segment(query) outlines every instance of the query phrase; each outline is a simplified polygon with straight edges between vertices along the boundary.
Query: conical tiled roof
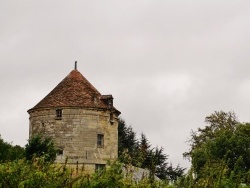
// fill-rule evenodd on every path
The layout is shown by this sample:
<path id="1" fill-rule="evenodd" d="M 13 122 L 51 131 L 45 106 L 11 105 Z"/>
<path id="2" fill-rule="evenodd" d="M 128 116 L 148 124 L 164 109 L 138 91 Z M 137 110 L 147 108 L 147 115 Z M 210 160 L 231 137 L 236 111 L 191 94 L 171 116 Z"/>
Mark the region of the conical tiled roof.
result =
<path id="1" fill-rule="evenodd" d="M 69 107 L 77 107 L 98 108 L 110 108 L 110 106 L 103 100 L 101 99 L 103 98 L 99 91 L 78 71 L 77 70 L 73 70 L 44 98 L 36 105 L 31 109 L 27 111 L 29 112 L 37 109 L 44 108 Z M 116 112 L 120 113 L 119 111 L 112 107 Z"/>

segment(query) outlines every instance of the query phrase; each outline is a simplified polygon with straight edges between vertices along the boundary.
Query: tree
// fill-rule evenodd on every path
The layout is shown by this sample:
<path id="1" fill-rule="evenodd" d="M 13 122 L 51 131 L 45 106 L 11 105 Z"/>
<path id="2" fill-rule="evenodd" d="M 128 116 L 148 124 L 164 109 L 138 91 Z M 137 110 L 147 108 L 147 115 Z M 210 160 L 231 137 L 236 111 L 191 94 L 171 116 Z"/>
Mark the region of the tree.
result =
<path id="1" fill-rule="evenodd" d="M 204 128 L 199 128 L 197 132 L 192 132 L 191 135 L 190 145 L 191 147 L 189 152 L 184 153 L 184 156 L 191 159 L 191 171 L 190 176 L 196 175 L 193 181 L 193 187 L 219 187 L 229 182 L 237 187 L 242 183 L 250 184 L 250 123 L 240 123 L 233 112 L 227 112 L 219 111 L 221 112 L 216 112 L 206 118 L 205 121 L 209 125 Z"/>
<path id="2" fill-rule="evenodd" d="M 47 137 L 44 137 L 44 138 L 39 135 L 36 135 L 29 139 L 28 144 L 25 145 L 25 155 L 27 160 L 31 160 L 34 157 L 44 157 L 45 161 L 48 162 L 54 162 L 54 159 L 55 161 L 57 151 L 51 138 Z"/>
<path id="3" fill-rule="evenodd" d="M 11 145 L 5 142 L 4 141 L 1 137 L 0 140 L 0 162 L 3 162 L 9 159 L 9 153 L 5 151 L 8 151 L 11 147 Z"/>
<path id="4" fill-rule="evenodd" d="M 151 149 L 149 153 L 148 160 L 149 162 L 148 167 L 151 173 L 151 178 L 154 178 L 154 175 L 162 179 L 166 179 L 166 174 L 167 164 L 169 164 L 165 161 L 169 158 L 168 157 L 167 155 L 163 153 L 163 149 L 161 146 L 160 150 L 157 146 L 156 148 Z"/>
<path id="5" fill-rule="evenodd" d="M 71 188 L 110 188 L 149 188 L 153 187 L 155 188 L 166 187 L 163 182 L 157 181 L 152 182 L 146 177 L 140 180 L 135 181 L 131 172 L 126 176 L 124 176 L 122 168 L 123 165 L 118 161 L 114 161 L 109 164 L 109 168 L 104 168 L 102 172 L 100 173 L 97 172 L 93 174 L 80 173 L 77 175 L 72 175 L 72 169 L 68 168 L 66 164 L 62 165 L 55 165 L 44 161 L 43 157 L 30 161 L 24 160 L 24 159 L 12 161 L 7 163 L 0 164 L 0 187 L 9 188 L 17 188 L 21 187 L 36 188 L 52 188 L 56 187 Z"/>
<path id="6" fill-rule="evenodd" d="M 173 167 L 172 163 L 169 163 L 171 164 L 167 167 L 168 168 L 164 170 L 162 174 L 166 177 L 167 177 L 167 179 L 171 181 L 176 182 L 178 178 L 182 177 L 184 173 L 185 169 L 185 168 L 180 167 L 180 165 L 177 165 L 177 167 Z M 161 177 L 160 174 L 159 177 Z"/>
<path id="7" fill-rule="evenodd" d="M 161 147 L 152 147 L 149 141 L 144 133 L 141 134 L 139 140 L 136 139 L 136 134 L 133 130 L 131 126 L 127 126 L 124 120 L 120 119 L 118 126 L 118 153 L 120 162 L 142 168 L 147 169 L 150 171 L 151 180 L 153 180 L 155 175 L 161 179 L 166 180 L 170 180 L 175 181 L 178 177 L 182 176 L 185 169 L 178 166 L 175 169 L 172 165 L 168 166 L 168 155 L 164 154 L 164 149 Z"/>
<path id="8" fill-rule="evenodd" d="M 127 126 L 124 120 L 123 119 L 119 119 L 118 128 L 118 152 L 120 156 L 124 151 L 125 150 L 127 150 L 129 154 L 133 154 L 137 146 L 137 143 L 136 134 L 133 130 L 131 126 L 127 127 Z"/>
<path id="9" fill-rule="evenodd" d="M 141 168 L 145 168 L 150 169 L 150 165 L 152 161 L 151 162 L 151 158 L 153 155 L 153 150 L 151 149 L 151 145 L 146 136 L 142 132 L 141 137 L 139 143 L 139 145 L 137 151 L 137 155 L 136 155 L 138 162 L 137 162 Z"/>
<path id="10" fill-rule="evenodd" d="M 11 160 L 22 159 L 20 158 L 24 157 L 24 149 L 21 147 L 17 145 L 16 146 L 12 146 L 12 144 L 5 142 L 1 137 L 0 135 L 0 162 L 13 161 Z"/>
<path id="11" fill-rule="evenodd" d="M 12 146 L 12 144 L 8 151 L 9 155 L 9 160 L 11 160 L 11 161 L 24 158 L 25 155 L 24 150 L 25 152 L 24 148 L 18 145 Z"/>

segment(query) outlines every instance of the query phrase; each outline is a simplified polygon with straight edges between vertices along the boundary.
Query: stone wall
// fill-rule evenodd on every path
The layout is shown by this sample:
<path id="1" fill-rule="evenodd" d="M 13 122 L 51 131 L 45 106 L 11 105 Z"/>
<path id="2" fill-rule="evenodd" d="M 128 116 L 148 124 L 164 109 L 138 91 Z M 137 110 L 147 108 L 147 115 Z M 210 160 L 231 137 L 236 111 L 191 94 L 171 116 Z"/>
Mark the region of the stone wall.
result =
<path id="1" fill-rule="evenodd" d="M 59 163 L 64 163 L 67 156 L 69 164 L 86 164 L 85 167 L 92 168 L 96 164 L 106 164 L 107 159 L 108 160 L 116 159 L 118 155 L 118 119 L 116 115 L 111 116 L 111 110 L 76 108 L 62 108 L 62 118 L 56 118 L 56 109 L 45 109 L 35 110 L 30 112 L 30 128 L 29 126 L 30 136 L 40 134 L 52 137 L 57 147 L 62 150 L 62 154 L 58 155 L 56 161 Z M 104 146 L 98 146 L 97 141 L 97 135 L 100 134 L 104 136 Z"/>

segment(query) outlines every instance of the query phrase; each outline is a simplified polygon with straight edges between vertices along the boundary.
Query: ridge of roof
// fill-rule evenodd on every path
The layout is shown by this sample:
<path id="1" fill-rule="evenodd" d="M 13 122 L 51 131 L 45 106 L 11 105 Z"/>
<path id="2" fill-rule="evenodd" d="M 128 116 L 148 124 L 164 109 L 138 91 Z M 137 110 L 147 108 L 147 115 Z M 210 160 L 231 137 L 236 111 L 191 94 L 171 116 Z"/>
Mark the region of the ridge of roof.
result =
<path id="1" fill-rule="evenodd" d="M 98 108 L 109 108 L 109 106 L 104 102 L 106 101 L 101 100 L 102 95 L 101 94 L 79 71 L 75 69 L 70 72 L 53 90 L 31 109 L 27 111 L 29 112 L 32 111 L 36 109 L 45 108 L 68 107 L 77 107 Z M 120 113 L 118 110 L 114 108 L 114 110 Z"/>

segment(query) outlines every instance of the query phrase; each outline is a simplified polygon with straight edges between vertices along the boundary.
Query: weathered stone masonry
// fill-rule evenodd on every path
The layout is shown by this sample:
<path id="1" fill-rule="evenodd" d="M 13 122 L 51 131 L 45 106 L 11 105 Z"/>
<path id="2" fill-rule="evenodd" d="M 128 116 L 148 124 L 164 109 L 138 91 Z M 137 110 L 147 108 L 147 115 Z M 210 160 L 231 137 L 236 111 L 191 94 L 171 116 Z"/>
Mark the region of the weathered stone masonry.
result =
<path id="1" fill-rule="evenodd" d="M 30 124 L 29 126 L 30 136 L 37 134 L 49 136 L 53 139 L 57 147 L 60 149 L 57 157 L 56 162 L 60 163 L 64 163 L 67 156 L 69 164 L 76 164 L 83 165 L 85 170 L 92 171 L 100 165 L 106 164 L 107 160 L 116 159 L 118 154 L 118 117 L 120 113 L 118 110 L 113 107 L 113 97 L 110 95 L 101 95 L 77 70 L 73 70 L 58 86 L 33 108 L 27 111 L 30 115 Z M 78 100 L 73 101 L 74 98 Z"/>

